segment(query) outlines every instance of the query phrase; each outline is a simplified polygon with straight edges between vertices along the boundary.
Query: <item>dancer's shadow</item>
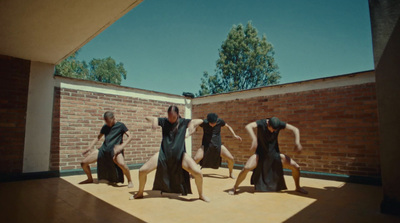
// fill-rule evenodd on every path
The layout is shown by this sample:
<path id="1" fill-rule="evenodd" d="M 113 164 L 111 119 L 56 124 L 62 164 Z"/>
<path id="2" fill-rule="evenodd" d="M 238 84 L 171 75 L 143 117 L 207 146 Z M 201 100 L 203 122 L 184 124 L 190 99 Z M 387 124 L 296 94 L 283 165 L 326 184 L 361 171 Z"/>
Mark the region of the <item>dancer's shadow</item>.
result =
<path id="1" fill-rule="evenodd" d="M 307 194 L 301 193 L 295 190 L 287 190 L 281 192 L 284 193 L 297 196 L 312 198 L 316 198 L 318 195 L 322 195 L 320 194 L 321 189 L 317 188 L 315 188 L 304 186 L 306 187 L 301 187 L 304 189 L 309 193 Z M 325 187 L 328 191 L 332 191 L 338 188 L 332 187 Z"/>
<path id="2" fill-rule="evenodd" d="M 239 186 L 237 190 L 236 191 L 235 195 L 241 194 L 244 193 L 253 193 L 251 194 L 258 193 L 286 193 L 296 195 L 300 195 L 306 197 L 307 197 L 307 194 L 303 194 L 295 191 L 275 191 L 268 192 L 262 191 L 255 191 L 254 186 Z M 232 190 L 230 189 L 225 190 L 223 191 L 228 193 Z"/>
<path id="3" fill-rule="evenodd" d="M 241 194 L 244 193 L 250 193 L 254 194 L 255 190 L 254 191 L 254 186 L 239 186 L 236 191 L 235 195 Z M 232 188 L 231 188 L 229 189 L 224 190 L 224 192 L 229 193 L 230 190 L 231 192 Z"/>
<path id="4" fill-rule="evenodd" d="M 197 198 L 188 198 L 182 197 L 182 195 L 170 193 L 161 193 L 160 191 L 146 190 L 144 192 L 145 194 L 143 198 L 137 199 L 138 200 L 142 199 L 157 198 L 165 198 L 178 200 L 182 201 L 191 202 L 196 201 L 201 199 Z M 137 193 L 135 192 L 128 192 L 133 196 Z"/>
<path id="5" fill-rule="evenodd" d="M 229 177 L 224 175 L 216 174 L 210 173 L 212 174 L 203 174 L 203 177 L 206 177 L 220 179 L 228 179 Z"/>
<path id="6" fill-rule="evenodd" d="M 87 184 L 99 184 L 99 180 L 97 178 L 93 178 L 93 181 L 92 182 L 88 182 L 88 180 L 85 180 L 78 183 L 78 184 L 82 185 Z M 102 180 L 101 183 L 104 183 Z"/>
<path id="7" fill-rule="evenodd" d="M 87 183 L 87 181 L 85 181 L 87 180 L 77 183 L 82 185 L 85 184 L 107 184 L 108 186 L 119 187 L 117 188 L 127 187 L 127 185 L 118 185 L 118 183 L 108 182 L 110 181 L 104 180 L 100 180 L 100 181 L 96 178 L 94 178 L 92 183 Z"/>

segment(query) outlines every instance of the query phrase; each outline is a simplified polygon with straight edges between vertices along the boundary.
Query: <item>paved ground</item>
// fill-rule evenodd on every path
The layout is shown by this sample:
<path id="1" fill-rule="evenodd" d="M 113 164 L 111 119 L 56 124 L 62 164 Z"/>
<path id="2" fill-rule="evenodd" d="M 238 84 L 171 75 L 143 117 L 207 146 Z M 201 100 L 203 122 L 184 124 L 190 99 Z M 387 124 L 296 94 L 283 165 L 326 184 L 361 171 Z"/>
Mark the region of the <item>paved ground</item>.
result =
<path id="1" fill-rule="evenodd" d="M 302 178 L 302 186 L 309 191 L 309 195 L 303 195 L 293 192 L 294 186 L 291 176 L 285 176 L 289 190 L 276 193 L 254 193 L 250 181 L 250 174 L 243 184 L 238 195 L 230 196 L 226 191 L 233 185 L 234 180 L 226 178 L 227 169 L 223 168 L 217 170 L 203 169 L 205 190 L 207 196 L 212 199 L 210 203 L 206 203 L 197 199 L 196 187 L 192 179 L 192 185 L 193 195 L 184 196 L 168 195 L 162 195 L 157 191 L 151 191 L 154 176 L 154 172 L 148 176 L 145 198 L 140 200 L 129 200 L 130 195 L 136 192 L 138 183 L 137 178 L 138 170 L 131 171 L 135 187 L 129 190 L 125 184 L 114 186 L 103 183 L 81 185 L 77 184 L 86 178 L 82 175 L 56 178 L 5 183 L 0 183 L 0 216 L 4 222 L 225 222 L 360 222 L 400 222 L 400 218 L 379 214 L 379 206 L 382 196 L 381 187 L 307 178 Z M 236 176 L 239 171 L 235 170 Z"/>

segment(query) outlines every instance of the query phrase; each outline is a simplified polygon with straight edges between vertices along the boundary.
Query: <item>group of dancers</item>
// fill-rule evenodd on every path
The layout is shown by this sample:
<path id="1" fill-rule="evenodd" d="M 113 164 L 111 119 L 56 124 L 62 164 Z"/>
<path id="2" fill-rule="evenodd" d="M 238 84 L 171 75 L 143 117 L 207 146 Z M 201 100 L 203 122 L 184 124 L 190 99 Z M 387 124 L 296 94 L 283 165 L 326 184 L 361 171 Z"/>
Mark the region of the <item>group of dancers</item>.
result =
<path id="1" fill-rule="evenodd" d="M 200 199 L 209 203 L 210 199 L 203 193 L 203 176 L 199 164 L 203 168 L 211 168 L 218 169 L 221 165 L 222 157 L 228 161 L 229 177 L 237 180 L 232 188 L 228 193 L 232 195 L 236 194 L 239 186 L 243 181 L 249 171 L 253 171 L 251 178 L 251 184 L 255 186 L 255 191 L 278 191 L 287 189 L 283 175 L 283 168 L 291 169 L 297 192 L 305 194 L 309 192 L 300 187 L 300 167 L 295 161 L 285 154 L 280 153 L 278 142 L 278 135 L 281 130 L 288 129 L 294 133 L 295 143 L 295 149 L 300 153 L 302 149 L 299 130 L 294 126 L 284 122 L 275 117 L 265 118 L 247 124 L 245 128 L 253 141 L 249 150 L 254 153 L 247 161 L 237 178 L 233 174 L 234 158 L 227 148 L 221 143 L 221 127 L 227 127 L 236 139 L 242 141 L 241 137 L 237 135 L 232 128 L 214 113 L 207 114 L 207 119 L 186 119 L 181 117 L 177 106 L 171 105 L 167 111 L 167 118 L 150 117 L 145 118 L 155 130 L 159 125 L 162 129 L 162 140 L 160 150 L 151 157 L 139 170 L 139 185 L 138 192 L 129 199 L 139 199 L 144 197 L 144 190 L 148 174 L 156 169 L 153 190 L 169 193 L 175 193 L 183 195 L 191 194 L 190 177 L 194 178 Z M 84 158 L 81 165 L 88 178 L 80 184 L 94 183 L 89 164 L 97 162 L 97 168 L 98 180 L 106 180 L 111 183 L 124 183 L 124 174 L 128 181 L 128 187 L 132 189 L 133 185 L 129 169 L 124 160 L 124 149 L 132 139 L 132 135 L 124 124 L 116 121 L 113 113 L 109 111 L 104 113 L 105 124 L 98 135 L 90 144 L 87 150 L 83 152 Z M 193 134 L 199 126 L 203 129 L 202 144 L 192 159 L 186 152 L 185 139 Z M 93 146 L 104 136 L 104 142 L 98 150 Z M 124 142 L 123 138 L 124 134 L 126 138 Z M 253 129 L 257 129 L 256 134 Z"/>

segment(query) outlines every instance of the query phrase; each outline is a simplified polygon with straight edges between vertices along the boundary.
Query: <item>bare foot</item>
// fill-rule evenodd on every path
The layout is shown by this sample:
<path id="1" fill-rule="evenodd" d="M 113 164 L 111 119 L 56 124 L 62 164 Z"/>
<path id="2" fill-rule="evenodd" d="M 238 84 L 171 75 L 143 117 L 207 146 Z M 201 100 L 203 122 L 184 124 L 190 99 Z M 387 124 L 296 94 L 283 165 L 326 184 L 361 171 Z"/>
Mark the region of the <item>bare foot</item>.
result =
<path id="1" fill-rule="evenodd" d="M 236 177 L 231 173 L 229 177 L 232 179 L 236 179 Z"/>
<path id="2" fill-rule="evenodd" d="M 80 184 L 87 184 L 95 182 L 92 180 L 94 179 L 89 179 L 85 180 L 79 183 Z"/>
<path id="3" fill-rule="evenodd" d="M 130 200 L 139 199 L 143 198 L 143 193 L 138 193 L 140 192 L 136 193 L 135 195 L 131 195 L 129 199 Z"/>
<path id="4" fill-rule="evenodd" d="M 231 195 L 235 195 L 236 193 L 236 188 L 233 188 L 227 192 L 229 193 L 227 194 Z"/>
<path id="5" fill-rule="evenodd" d="M 301 188 L 298 188 L 294 191 L 304 194 L 309 194 L 307 193 L 309 192 L 304 189 L 300 187 Z"/>
<path id="6" fill-rule="evenodd" d="M 208 203 L 210 202 L 210 199 L 207 197 L 203 195 L 202 194 L 199 198 L 199 199 L 204 201 Z"/>
<path id="7" fill-rule="evenodd" d="M 132 182 L 130 182 L 132 181 L 128 182 L 128 188 L 133 188 L 134 186 Z"/>

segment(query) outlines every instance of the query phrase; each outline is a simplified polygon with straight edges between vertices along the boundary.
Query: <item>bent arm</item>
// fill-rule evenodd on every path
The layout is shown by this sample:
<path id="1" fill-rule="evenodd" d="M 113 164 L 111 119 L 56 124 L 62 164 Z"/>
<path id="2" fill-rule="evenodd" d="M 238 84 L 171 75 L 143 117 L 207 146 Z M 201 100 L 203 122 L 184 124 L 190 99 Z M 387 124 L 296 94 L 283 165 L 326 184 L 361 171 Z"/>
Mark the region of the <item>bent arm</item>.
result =
<path id="1" fill-rule="evenodd" d="M 257 138 L 255 134 L 253 129 L 256 128 L 257 128 L 257 126 L 256 122 L 252 122 L 252 123 L 247 124 L 245 128 L 249 134 L 251 138 L 253 141 L 257 141 Z"/>
<path id="2" fill-rule="evenodd" d="M 147 121 L 151 123 L 152 127 L 152 129 L 156 129 L 158 126 L 158 118 L 154 117 L 151 117 L 149 116 L 145 118 Z"/>
<path id="3" fill-rule="evenodd" d="M 123 149 L 127 144 L 129 144 L 132 139 L 132 136 L 130 132 L 128 131 L 126 132 L 125 133 L 125 134 L 127 137 L 125 141 L 121 144 L 120 143 L 120 147 Z"/>
<path id="4" fill-rule="evenodd" d="M 102 138 L 104 134 L 100 134 L 102 133 L 98 134 L 98 136 L 94 139 L 93 140 L 88 147 L 83 153 L 83 155 L 84 155 L 90 151 L 98 141 Z"/>
<path id="5" fill-rule="evenodd" d="M 130 132 L 128 131 L 124 133 L 127 137 L 127 138 L 123 143 L 119 145 L 115 145 L 114 148 L 114 158 L 123 151 L 123 150 L 128 143 L 132 140 L 132 136 Z"/>
<path id="6" fill-rule="evenodd" d="M 89 150 L 94 147 L 95 143 L 96 145 L 97 143 L 103 136 L 104 135 L 100 133 L 101 134 L 97 134 L 99 135 L 90 143 L 88 150 L 89 148 Z"/>
<path id="7" fill-rule="evenodd" d="M 225 126 L 229 129 L 233 136 L 241 141 L 242 141 L 242 138 L 240 136 L 236 135 L 236 134 L 232 128 L 231 126 L 226 123 L 225 122 Z"/>
<path id="8" fill-rule="evenodd" d="M 288 124 L 286 124 L 286 129 L 288 129 L 292 131 L 294 135 L 295 139 L 295 141 L 296 149 L 300 152 L 302 149 L 302 147 L 300 143 L 300 132 L 298 128 L 292 125 Z"/>
<path id="9" fill-rule="evenodd" d="M 252 140 L 252 144 L 250 148 L 251 151 L 254 151 L 257 147 L 257 136 L 255 134 L 253 129 L 258 127 L 256 122 L 252 122 L 252 123 L 247 124 L 245 128 L 249 134 Z"/>
<path id="10" fill-rule="evenodd" d="M 294 134 L 295 138 L 295 144 L 300 144 L 300 132 L 298 128 L 292 125 L 288 124 L 286 125 L 286 129 L 287 129 L 291 130 Z"/>
<path id="11" fill-rule="evenodd" d="M 196 129 L 199 125 L 203 123 L 203 120 L 201 119 L 193 119 L 189 122 L 188 127 L 188 135 L 185 137 L 188 137 L 192 135 L 196 130 Z"/>

